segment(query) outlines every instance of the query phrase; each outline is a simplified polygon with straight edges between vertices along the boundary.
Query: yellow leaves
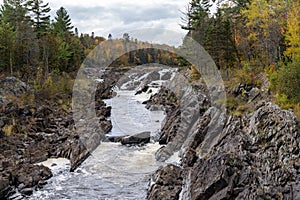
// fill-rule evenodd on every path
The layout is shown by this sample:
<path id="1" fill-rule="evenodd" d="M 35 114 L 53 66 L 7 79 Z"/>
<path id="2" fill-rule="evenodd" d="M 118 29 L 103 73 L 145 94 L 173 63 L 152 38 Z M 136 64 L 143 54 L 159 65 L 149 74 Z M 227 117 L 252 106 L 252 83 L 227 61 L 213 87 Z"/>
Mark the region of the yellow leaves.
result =
<path id="1" fill-rule="evenodd" d="M 275 23 L 277 23 L 276 19 L 280 18 L 280 14 L 283 10 L 283 6 L 281 6 L 281 0 L 275 0 L 270 2 L 265 0 L 253 0 L 247 9 L 243 10 L 242 13 L 248 20 L 247 27 L 251 27 L 260 28 L 264 30 L 269 28 L 270 27 Z"/>
<path id="2" fill-rule="evenodd" d="M 14 118 L 12 121 L 12 124 L 8 125 L 10 124 L 6 124 L 2 129 L 2 130 L 5 134 L 6 136 L 10 136 L 14 131 L 14 126 L 16 125 L 16 121 Z"/>
<path id="3" fill-rule="evenodd" d="M 286 32 L 285 37 L 288 48 L 287 49 L 285 52 L 285 55 L 292 58 L 293 59 L 300 59 L 300 10 L 300 3 L 298 2 L 293 2 L 290 9 L 289 10 L 288 14 Z"/>
<path id="4" fill-rule="evenodd" d="M 271 63 L 269 69 L 269 74 L 271 74 L 275 72 L 275 64 L 273 63 Z"/>
<path id="5" fill-rule="evenodd" d="M 2 130 L 5 134 L 6 136 L 10 136 L 12 134 L 13 130 L 13 125 L 5 125 L 2 129 Z"/>
<path id="6" fill-rule="evenodd" d="M 249 32 L 248 38 L 249 40 L 253 40 L 256 41 L 257 39 L 257 33 L 255 32 L 251 32 L 250 34 Z"/>
<path id="7" fill-rule="evenodd" d="M 150 54 L 149 52 L 147 55 L 148 64 L 149 62 L 150 64 L 153 60 L 151 55 Z"/>
<path id="8" fill-rule="evenodd" d="M 195 66 L 196 65 L 192 65 L 191 68 L 191 72 L 190 72 L 193 79 L 194 80 L 198 80 L 201 76 L 199 72 Z"/>

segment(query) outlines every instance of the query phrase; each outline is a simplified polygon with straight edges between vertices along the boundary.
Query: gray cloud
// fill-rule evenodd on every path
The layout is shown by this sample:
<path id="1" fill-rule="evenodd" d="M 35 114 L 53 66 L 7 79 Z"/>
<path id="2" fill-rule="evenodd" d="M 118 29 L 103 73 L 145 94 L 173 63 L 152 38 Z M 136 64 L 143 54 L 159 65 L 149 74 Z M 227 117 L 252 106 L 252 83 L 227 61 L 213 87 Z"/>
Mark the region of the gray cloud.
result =
<path id="1" fill-rule="evenodd" d="M 106 37 L 110 32 L 118 38 L 122 33 L 141 28 L 163 28 L 182 33 L 186 35 L 186 31 L 181 30 L 180 26 L 182 14 L 179 10 L 183 10 L 190 0 L 145 0 L 133 0 L 125 2 L 124 0 L 86 0 L 82 1 L 68 0 L 60 1 L 62 0 L 44 0 L 44 2 L 49 2 L 51 9 L 52 7 L 51 15 L 52 19 L 54 18 L 56 11 L 62 6 L 66 8 L 71 18 L 73 26 L 78 28 L 79 32 L 86 33 L 96 32 L 94 34 Z M 4 0 L 0 0 L 1 4 Z"/>

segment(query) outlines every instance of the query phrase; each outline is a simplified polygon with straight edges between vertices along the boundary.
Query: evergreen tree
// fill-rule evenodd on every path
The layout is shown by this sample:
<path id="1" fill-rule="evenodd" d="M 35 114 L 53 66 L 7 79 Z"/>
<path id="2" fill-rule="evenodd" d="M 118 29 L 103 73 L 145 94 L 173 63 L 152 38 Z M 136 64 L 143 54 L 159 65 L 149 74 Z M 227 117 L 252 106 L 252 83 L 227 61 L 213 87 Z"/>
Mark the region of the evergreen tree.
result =
<path id="1" fill-rule="evenodd" d="M 13 64 L 12 66 L 13 58 L 14 45 L 15 37 L 15 33 L 9 23 L 0 22 L 0 64 L 0 68 L 4 68 L 6 70 L 10 70 L 11 76 L 13 73 Z"/>
<path id="2" fill-rule="evenodd" d="M 206 8 L 204 8 L 200 0 L 192 0 L 189 5 L 188 10 L 186 14 L 187 20 L 187 25 L 183 25 L 182 28 L 190 31 L 188 36 L 190 36 L 202 45 L 204 44 L 204 39 L 205 41 L 206 34 L 210 21 L 209 17 L 209 13 Z"/>
<path id="3" fill-rule="evenodd" d="M 28 11 L 26 7 L 25 0 L 4 0 L 0 10 L 1 16 L 2 16 L 1 19 L 4 23 L 8 23 L 12 26 L 14 30 L 16 30 L 20 24 L 26 20 L 25 15 L 26 15 Z"/>
<path id="4" fill-rule="evenodd" d="M 60 37 L 65 38 L 66 36 L 67 35 L 71 33 L 71 29 L 73 29 L 73 28 L 70 17 L 67 12 L 65 8 L 61 7 L 56 13 L 55 22 L 53 24 L 53 29 L 54 33 Z"/>
<path id="5" fill-rule="evenodd" d="M 29 11 L 31 11 L 34 17 L 34 21 L 35 31 L 36 32 L 38 37 L 39 37 L 47 32 L 49 27 L 50 27 L 50 15 L 48 14 L 50 11 L 51 10 L 48 3 L 44 4 L 43 5 L 43 0 L 30 0 L 29 2 L 28 0 Z"/>
<path id="6" fill-rule="evenodd" d="M 11 71 L 13 73 L 12 66 L 16 67 L 16 70 L 19 71 L 25 66 L 36 65 L 38 56 L 38 43 L 36 39 L 36 36 L 33 30 L 33 25 L 31 21 L 30 17 L 26 16 L 28 11 L 25 0 L 4 0 L 3 4 L 1 8 L 1 18 L 2 22 L 10 27 L 12 32 L 14 36 L 14 40 L 12 45 L 9 47 L 13 49 L 7 49 L 8 52 L 14 56 L 10 56 L 9 64 Z"/>

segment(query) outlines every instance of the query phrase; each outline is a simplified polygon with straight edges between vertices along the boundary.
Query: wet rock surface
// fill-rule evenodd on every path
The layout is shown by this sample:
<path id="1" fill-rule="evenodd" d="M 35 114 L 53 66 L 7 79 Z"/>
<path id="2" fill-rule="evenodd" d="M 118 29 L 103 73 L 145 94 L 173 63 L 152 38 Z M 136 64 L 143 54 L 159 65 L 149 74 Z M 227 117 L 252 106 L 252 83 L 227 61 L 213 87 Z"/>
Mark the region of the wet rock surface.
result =
<path id="1" fill-rule="evenodd" d="M 180 167 L 173 165 L 169 165 L 160 169 L 154 174 L 152 175 L 151 179 L 151 183 L 156 183 L 151 185 L 148 193 L 148 199 L 158 199 L 165 200 L 174 199 L 178 199 L 181 191 L 182 179 L 182 171 Z"/>
<path id="2" fill-rule="evenodd" d="M 219 113 L 218 109 L 208 104 L 199 107 L 201 111 L 198 119 L 189 130 L 188 135 L 181 146 L 180 157 L 181 155 L 181 165 L 176 167 L 180 169 L 180 173 L 175 170 L 169 170 L 172 165 L 168 165 L 155 173 L 153 177 L 163 176 L 173 180 L 164 182 L 158 178 L 152 178 L 148 194 L 148 199 L 154 200 L 163 199 L 182 199 L 195 200 L 201 199 L 205 200 L 234 199 L 298 199 L 300 188 L 299 182 L 300 178 L 299 155 L 300 157 L 300 142 L 298 124 L 297 120 L 293 112 L 289 110 L 282 110 L 278 106 L 271 103 L 261 101 L 256 103 L 255 111 L 242 117 L 232 116 L 225 113 Z M 178 142 L 178 135 L 180 135 L 180 131 L 174 129 L 179 122 L 175 122 L 179 115 L 175 105 L 167 112 L 169 113 L 166 125 L 163 129 L 159 142 L 165 145 L 156 153 L 157 158 L 167 159 L 175 149 L 173 145 L 169 145 L 174 141 Z M 214 134 L 219 131 L 220 135 L 213 144 L 211 148 L 207 148 L 205 142 L 210 138 L 209 134 Z M 173 181 L 177 181 L 179 176 L 174 177 L 177 172 L 183 180 L 176 185 L 177 190 L 168 190 L 175 187 Z M 217 124 L 212 122 L 216 116 L 222 116 L 217 118 L 219 122 Z M 164 101 L 160 96 L 156 102 Z M 179 195 L 175 195 L 177 191 L 181 191 Z M 255 97 L 256 94 L 250 96 Z"/>
<path id="3" fill-rule="evenodd" d="M 122 145 L 130 145 L 145 144 L 150 142 L 150 132 L 143 132 L 141 133 L 129 136 L 122 137 L 121 140 L 120 139 Z"/>
<path id="4" fill-rule="evenodd" d="M 36 163 L 42 162 L 50 158 L 69 158 L 71 165 L 69 170 L 73 171 L 91 154 L 82 141 L 76 129 L 73 118 L 71 109 L 62 106 L 55 101 L 49 101 L 41 98 L 42 95 L 32 89 L 25 83 L 13 77 L 0 78 L 0 177 L 0 199 L 6 199 L 17 190 L 23 195 L 31 195 L 34 190 L 46 184 L 46 180 L 52 176 L 51 170 L 46 167 L 37 165 Z M 99 119 L 99 127 L 107 133 L 111 128 L 111 122 L 106 119 L 110 114 L 110 109 L 102 100 L 104 97 L 109 98 L 111 94 L 104 90 L 108 94 L 98 93 L 96 104 L 96 112 Z M 26 105 L 19 103 L 21 98 L 26 95 L 35 95 L 36 102 Z M 57 94 L 57 99 L 72 99 L 66 94 Z M 87 132 L 92 130 L 86 129 Z"/>

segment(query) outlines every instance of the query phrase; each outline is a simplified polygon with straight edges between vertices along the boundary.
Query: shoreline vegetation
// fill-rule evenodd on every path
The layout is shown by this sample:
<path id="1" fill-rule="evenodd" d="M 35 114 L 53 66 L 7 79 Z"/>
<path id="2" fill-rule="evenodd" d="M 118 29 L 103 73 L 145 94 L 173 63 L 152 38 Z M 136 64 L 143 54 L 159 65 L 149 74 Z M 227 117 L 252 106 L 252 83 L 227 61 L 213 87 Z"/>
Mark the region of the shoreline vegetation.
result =
<path id="1" fill-rule="evenodd" d="M 52 175 L 49 168 L 34 165 L 51 157 L 63 157 L 71 160 L 71 170 L 75 169 L 89 154 L 76 133 L 72 116 L 72 98 L 73 86 L 77 71 L 85 59 L 97 45 L 108 40 L 112 40 L 118 42 L 117 49 L 122 50 L 128 47 L 148 43 L 150 48 L 129 52 L 113 62 L 110 67 L 117 75 L 111 79 L 117 78 L 127 67 L 155 63 L 178 68 L 187 73 L 191 83 L 202 81 L 201 76 L 195 66 L 173 53 L 153 48 L 153 44 L 132 38 L 126 33 L 120 38 L 115 39 L 80 33 L 74 27 L 66 9 L 62 7 L 56 12 L 55 18 L 51 23 L 49 14 L 50 10 L 49 4 L 39 0 L 5 0 L 0 9 L 0 151 L 0 199 L 5 199 L 17 189 L 24 195 L 30 195 L 35 188 L 41 187 Z M 300 4 L 298 0 L 275 0 L 271 2 L 266 0 L 243 0 L 223 2 L 219 1 L 219 7 L 214 15 L 209 12 L 213 2 L 206 0 L 191 0 L 184 14 L 182 28 L 189 30 L 188 36 L 200 43 L 213 58 L 223 78 L 227 95 L 226 105 L 227 113 L 233 119 L 227 123 L 240 124 L 247 128 L 251 120 L 261 119 L 267 124 L 257 124 L 270 128 L 254 127 L 262 136 L 258 138 L 249 130 L 248 139 L 257 138 L 257 142 L 247 149 L 249 161 L 257 150 L 250 148 L 269 147 L 276 136 L 265 136 L 264 132 L 271 133 L 271 128 L 276 128 L 275 121 L 282 130 L 286 130 L 279 120 L 265 120 L 261 112 L 265 112 L 272 119 L 276 118 L 272 111 L 282 117 L 287 116 L 294 122 L 292 111 L 298 120 L 296 128 L 292 122 L 293 131 L 299 134 L 300 106 Z M 191 174 L 197 176 L 207 169 L 201 168 L 201 163 L 215 171 L 222 170 L 216 164 L 223 159 L 222 155 L 227 149 L 233 157 L 226 161 L 226 165 L 232 168 L 238 176 L 247 170 L 236 162 L 243 162 L 241 154 L 234 154 L 224 146 L 214 150 L 216 157 L 210 156 L 204 161 L 196 156 L 198 144 L 191 144 L 186 153 L 187 157 L 183 164 L 194 169 Z M 99 123 L 107 133 L 112 126 L 107 118 L 109 112 L 101 99 L 109 97 L 113 82 L 107 82 L 101 90 L 97 104 L 97 111 L 103 120 Z M 239 133 L 246 130 L 240 128 L 233 128 L 233 135 L 229 132 L 223 133 L 230 139 L 241 139 Z M 290 171 L 282 175 L 289 181 L 299 179 Z M 295 169 L 299 168 L 299 163 L 290 164 L 295 161 L 291 158 L 287 166 Z M 213 193 L 207 192 L 194 197 L 211 198 Z M 271 102 L 280 106 L 280 108 L 272 104 L 265 104 L 261 107 L 257 106 L 260 101 Z M 178 198 L 182 183 L 176 182 L 176 194 Z M 266 163 L 268 160 L 263 151 L 258 151 Z M 173 139 L 166 132 L 164 141 Z M 203 187 L 195 184 L 189 189 L 195 189 Z M 282 199 L 284 195 L 277 193 L 275 198 Z M 209 165 L 209 160 L 213 161 L 217 169 Z M 154 195 L 157 188 L 152 189 L 149 195 Z M 174 167 L 167 166 L 166 171 L 174 170 Z M 187 173 L 180 178 L 187 181 Z M 201 120 L 202 128 L 208 122 Z M 256 163 L 257 169 L 266 169 Z M 299 156 L 298 152 L 293 152 L 294 156 Z M 292 137 L 289 131 L 286 137 Z M 175 167 L 178 173 L 184 173 Z M 160 197 L 151 196 L 152 200 Z M 107 51 L 107 59 L 111 52 Z M 288 173 L 292 177 L 285 177 Z M 170 112 L 177 107 L 173 106 Z M 280 131 L 279 136 L 284 137 Z M 288 156 L 281 152 L 281 155 Z M 277 159 L 272 157 L 272 161 Z"/>
<path id="2" fill-rule="evenodd" d="M 272 2 L 252 0 L 240 0 L 226 3 L 215 1 L 214 4 L 220 3 L 216 12 L 212 15 L 210 9 L 214 3 L 207 0 L 192 0 L 188 5 L 181 22 L 183 29 L 189 30 L 188 36 L 199 42 L 212 57 L 221 73 L 228 92 L 228 107 L 233 109 L 233 114 L 239 106 L 240 100 L 235 101 L 235 96 L 230 93 L 235 90 L 239 83 L 256 87 L 264 87 L 264 83 L 269 80 L 270 84 L 265 88 L 270 94 L 271 100 L 285 109 L 293 109 L 296 115 L 300 118 L 300 93 L 298 89 L 299 81 L 300 56 L 299 45 L 300 41 L 299 14 L 299 1 L 289 0 L 285 4 L 279 0 Z M 0 77 L 9 76 L 15 76 L 37 90 L 54 87 L 50 95 L 61 92 L 69 93 L 72 89 L 72 83 L 77 71 L 86 57 L 100 43 L 107 40 L 112 40 L 112 34 L 107 38 L 83 33 L 79 34 L 79 30 L 73 26 L 71 19 L 66 9 L 62 7 L 57 11 L 54 20 L 50 21 L 50 5 L 40 0 L 23 0 L 19 1 L 7 0 L 1 5 L 0 14 Z M 185 66 L 191 68 L 194 72 L 193 76 L 197 77 L 199 72 L 184 59 L 169 52 L 164 52 L 158 49 L 152 48 L 153 44 L 149 43 L 149 49 L 134 51 L 122 56 L 111 64 L 117 67 L 139 65 L 149 63 L 156 63 L 180 67 Z M 132 46 L 138 47 L 146 43 L 130 37 L 129 33 L 124 33 L 122 38 L 113 40 L 120 42 L 116 49 L 123 50 Z M 256 15 L 260 10 L 265 10 L 265 15 Z M 57 91 L 61 83 L 63 86 L 62 91 Z M 107 51 L 107 59 L 111 52 Z"/>

